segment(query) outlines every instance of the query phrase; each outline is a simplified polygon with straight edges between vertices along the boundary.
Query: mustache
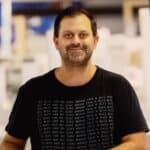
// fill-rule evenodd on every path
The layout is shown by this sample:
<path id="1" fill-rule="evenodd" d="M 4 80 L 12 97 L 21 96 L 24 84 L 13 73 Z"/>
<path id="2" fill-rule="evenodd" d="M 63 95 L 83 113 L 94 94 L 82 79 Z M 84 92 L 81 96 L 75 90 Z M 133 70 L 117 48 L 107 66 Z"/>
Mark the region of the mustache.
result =
<path id="1" fill-rule="evenodd" d="M 87 50 L 88 46 L 87 48 L 87 45 L 83 44 L 84 45 L 78 44 L 71 44 L 67 46 L 66 49 L 66 50 L 75 49 L 73 48 L 78 48 L 82 50 Z"/>

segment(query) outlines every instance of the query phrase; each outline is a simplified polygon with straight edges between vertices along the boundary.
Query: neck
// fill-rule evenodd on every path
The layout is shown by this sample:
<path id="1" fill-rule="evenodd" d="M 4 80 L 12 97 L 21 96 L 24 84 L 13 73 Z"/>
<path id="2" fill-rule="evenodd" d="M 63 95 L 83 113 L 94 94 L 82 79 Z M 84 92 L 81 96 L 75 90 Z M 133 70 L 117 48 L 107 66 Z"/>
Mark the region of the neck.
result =
<path id="1" fill-rule="evenodd" d="M 67 86 L 77 86 L 85 84 L 91 80 L 94 75 L 96 71 L 96 66 L 91 64 L 87 64 L 89 65 L 82 67 L 84 66 L 80 67 L 71 67 L 61 66 L 61 67 L 56 69 L 55 74 L 57 79 L 62 83 Z"/>

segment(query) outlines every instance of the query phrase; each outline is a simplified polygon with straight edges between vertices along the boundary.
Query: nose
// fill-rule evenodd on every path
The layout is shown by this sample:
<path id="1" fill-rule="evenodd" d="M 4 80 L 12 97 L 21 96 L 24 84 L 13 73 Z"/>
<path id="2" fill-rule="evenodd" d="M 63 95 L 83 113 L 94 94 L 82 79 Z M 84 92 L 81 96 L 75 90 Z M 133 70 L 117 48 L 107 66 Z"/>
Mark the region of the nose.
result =
<path id="1" fill-rule="evenodd" d="M 79 44 L 80 43 L 80 39 L 78 35 L 74 35 L 73 39 L 72 40 L 73 43 L 75 44 Z"/>

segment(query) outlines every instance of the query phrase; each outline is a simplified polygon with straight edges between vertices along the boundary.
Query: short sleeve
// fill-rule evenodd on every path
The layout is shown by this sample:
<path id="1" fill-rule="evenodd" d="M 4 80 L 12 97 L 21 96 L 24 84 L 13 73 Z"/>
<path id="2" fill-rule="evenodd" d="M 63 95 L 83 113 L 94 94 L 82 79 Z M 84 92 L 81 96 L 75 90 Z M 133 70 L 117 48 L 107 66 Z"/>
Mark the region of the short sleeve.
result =
<path id="1" fill-rule="evenodd" d="M 122 137 L 128 134 L 129 134 L 142 131 L 144 132 L 148 132 L 149 131 L 148 126 L 146 122 L 145 118 L 141 109 L 141 107 L 137 96 L 133 88 L 129 82 L 123 77 L 122 76 L 120 80 L 118 83 L 116 88 L 115 89 L 116 100 L 115 98 L 116 113 L 115 117 L 117 124 L 117 129 L 120 137 Z"/>
<path id="2" fill-rule="evenodd" d="M 5 129 L 11 135 L 17 138 L 27 139 L 30 135 L 32 123 L 32 102 L 31 104 L 32 99 L 31 96 L 26 88 L 22 86 L 19 90 L 16 100 L 12 109 L 12 111 L 9 117 L 9 120 L 7 125 Z"/>

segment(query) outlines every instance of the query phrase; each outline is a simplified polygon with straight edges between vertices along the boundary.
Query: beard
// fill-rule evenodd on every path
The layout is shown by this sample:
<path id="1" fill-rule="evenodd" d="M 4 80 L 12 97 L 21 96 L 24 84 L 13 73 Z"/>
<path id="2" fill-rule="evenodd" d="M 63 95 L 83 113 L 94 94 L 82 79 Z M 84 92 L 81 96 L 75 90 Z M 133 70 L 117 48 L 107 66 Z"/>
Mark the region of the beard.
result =
<path id="1" fill-rule="evenodd" d="M 61 56 L 63 61 L 66 65 L 75 66 L 86 66 L 88 63 L 92 55 L 92 50 L 90 50 L 88 46 L 84 44 L 83 45 L 77 44 L 69 44 L 71 45 L 66 46 L 65 53 L 62 55 Z"/>

